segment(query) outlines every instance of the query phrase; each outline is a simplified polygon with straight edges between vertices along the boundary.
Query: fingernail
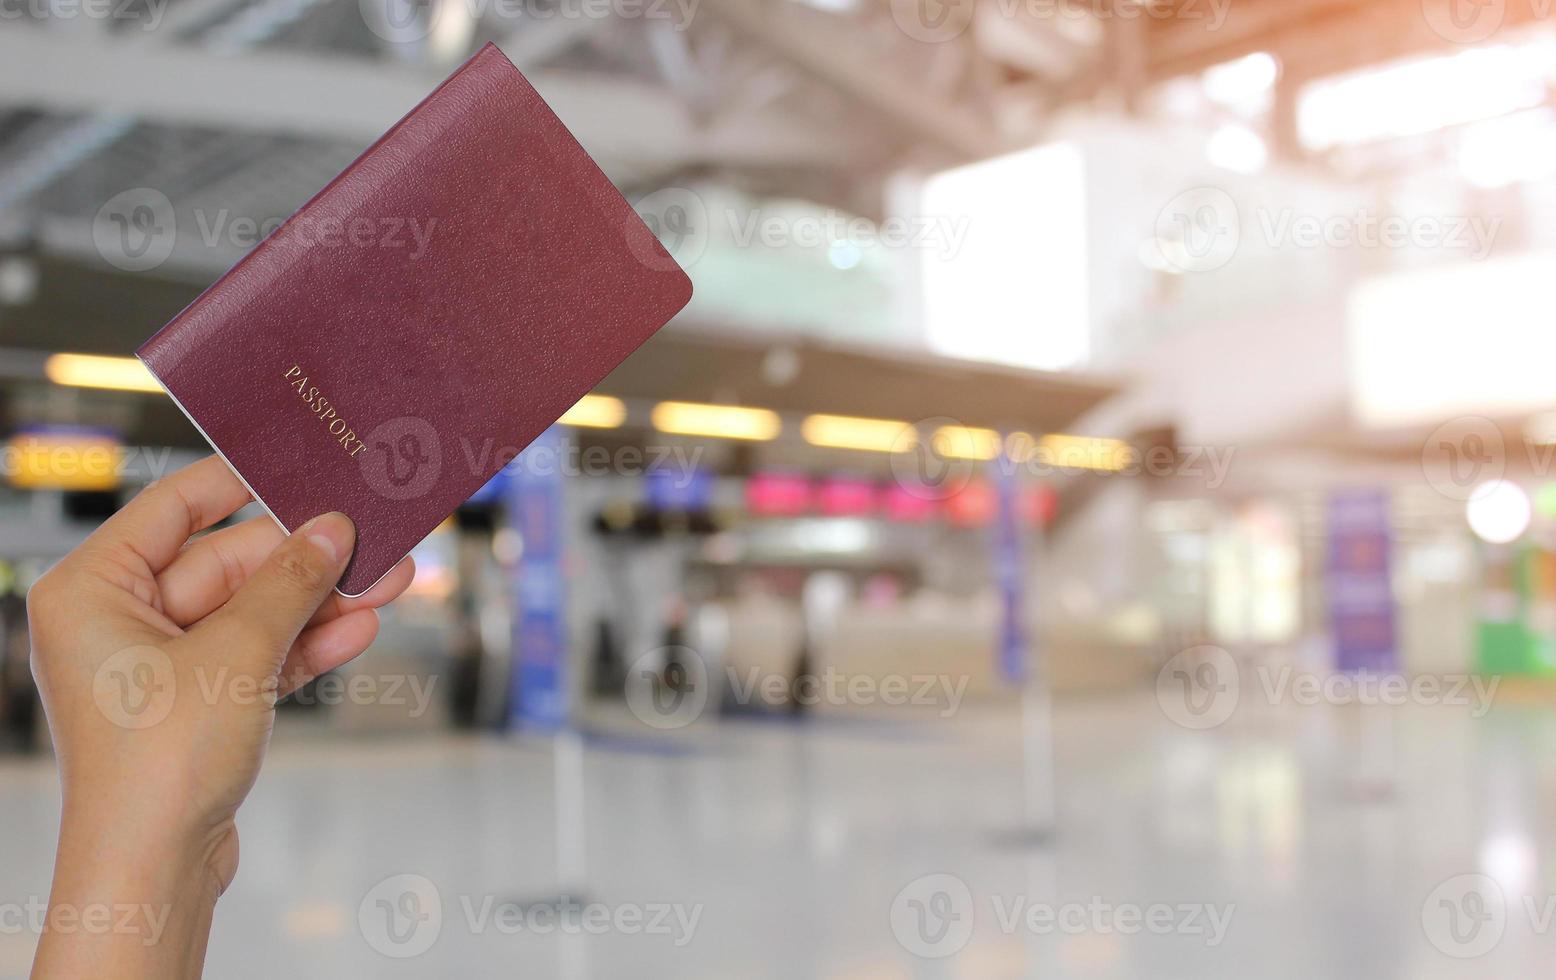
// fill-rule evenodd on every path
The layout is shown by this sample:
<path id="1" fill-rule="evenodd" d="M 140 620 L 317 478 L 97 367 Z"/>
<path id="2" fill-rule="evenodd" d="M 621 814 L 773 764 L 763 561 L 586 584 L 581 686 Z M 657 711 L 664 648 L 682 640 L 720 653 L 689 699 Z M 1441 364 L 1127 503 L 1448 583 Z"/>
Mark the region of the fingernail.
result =
<path id="1" fill-rule="evenodd" d="M 355 532 L 354 526 L 350 519 L 342 513 L 332 512 L 312 519 L 299 529 L 305 536 L 307 541 L 315 547 L 333 563 L 337 563 L 342 560 L 343 556 L 349 554 L 354 544 Z"/>

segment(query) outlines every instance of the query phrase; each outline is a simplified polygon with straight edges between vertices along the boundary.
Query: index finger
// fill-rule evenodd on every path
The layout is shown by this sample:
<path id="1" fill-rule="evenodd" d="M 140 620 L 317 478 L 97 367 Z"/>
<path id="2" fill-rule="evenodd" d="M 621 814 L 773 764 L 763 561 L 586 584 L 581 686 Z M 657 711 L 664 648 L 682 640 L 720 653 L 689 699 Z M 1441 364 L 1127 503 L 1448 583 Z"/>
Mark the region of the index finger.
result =
<path id="1" fill-rule="evenodd" d="M 154 574 L 173 561 L 189 537 L 231 515 L 253 499 L 249 491 L 221 459 L 212 455 L 149 485 L 91 535 L 81 547 L 86 552 L 128 553 L 139 557 Z"/>

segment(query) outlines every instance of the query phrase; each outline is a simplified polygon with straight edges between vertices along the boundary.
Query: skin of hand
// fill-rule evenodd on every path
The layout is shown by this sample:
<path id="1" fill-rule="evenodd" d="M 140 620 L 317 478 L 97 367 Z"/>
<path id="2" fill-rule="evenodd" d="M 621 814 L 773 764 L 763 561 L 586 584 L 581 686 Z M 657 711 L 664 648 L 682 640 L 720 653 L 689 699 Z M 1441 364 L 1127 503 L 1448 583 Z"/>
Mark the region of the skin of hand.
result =
<path id="1" fill-rule="evenodd" d="M 236 874 L 239 854 L 235 815 L 258 777 L 280 697 L 363 652 L 378 633 L 377 609 L 403 592 L 415 573 L 408 558 L 362 597 L 344 598 L 332 592 L 355 545 L 355 527 L 341 514 L 320 515 L 288 537 L 266 516 L 199 535 L 252 500 L 247 490 L 219 459 L 211 456 L 149 486 L 39 580 L 27 596 L 33 666 L 56 749 L 62 788 L 62 819 L 49 906 L 32 978 L 175 978 L 200 976 L 215 902 Z"/>

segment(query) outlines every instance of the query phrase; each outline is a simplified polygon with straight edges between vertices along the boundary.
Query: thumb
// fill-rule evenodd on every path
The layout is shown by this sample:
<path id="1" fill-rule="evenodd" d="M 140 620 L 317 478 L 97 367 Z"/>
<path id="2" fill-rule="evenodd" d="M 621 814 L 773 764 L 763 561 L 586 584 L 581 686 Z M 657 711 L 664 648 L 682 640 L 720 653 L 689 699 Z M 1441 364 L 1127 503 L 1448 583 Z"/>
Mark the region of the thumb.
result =
<path id="1" fill-rule="evenodd" d="M 355 528 L 349 518 L 338 512 L 315 517 L 290 535 L 270 554 L 264 563 L 208 623 L 242 644 L 245 651 L 258 656 L 262 662 L 253 664 L 258 670 L 278 670 L 291 645 L 341 577 L 355 543 Z"/>

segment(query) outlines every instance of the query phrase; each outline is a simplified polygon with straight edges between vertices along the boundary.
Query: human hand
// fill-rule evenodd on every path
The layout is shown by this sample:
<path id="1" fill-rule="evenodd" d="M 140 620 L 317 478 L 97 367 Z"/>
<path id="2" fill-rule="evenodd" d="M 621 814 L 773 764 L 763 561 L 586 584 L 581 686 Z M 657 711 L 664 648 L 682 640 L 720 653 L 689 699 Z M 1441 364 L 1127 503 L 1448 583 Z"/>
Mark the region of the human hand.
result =
<path id="1" fill-rule="evenodd" d="M 147 488 L 35 584 L 28 597 L 33 667 L 54 739 L 61 777 L 63 809 L 50 916 L 34 967 L 35 977 L 198 977 L 214 902 L 236 874 L 239 844 L 233 818 L 258 776 L 279 698 L 361 654 L 377 635 L 377 608 L 404 592 L 414 573 L 408 558 L 363 596 L 347 599 L 332 592 L 355 545 L 355 528 L 343 514 L 322 515 L 287 536 L 265 516 L 193 538 L 251 501 L 250 493 L 220 460 L 211 456 Z M 78 923 L 67 931 L 61 924 L 101 905 L 142 910 L 143 926 L 132 935 L 90 933 Z"/>

